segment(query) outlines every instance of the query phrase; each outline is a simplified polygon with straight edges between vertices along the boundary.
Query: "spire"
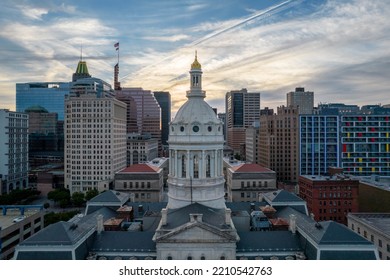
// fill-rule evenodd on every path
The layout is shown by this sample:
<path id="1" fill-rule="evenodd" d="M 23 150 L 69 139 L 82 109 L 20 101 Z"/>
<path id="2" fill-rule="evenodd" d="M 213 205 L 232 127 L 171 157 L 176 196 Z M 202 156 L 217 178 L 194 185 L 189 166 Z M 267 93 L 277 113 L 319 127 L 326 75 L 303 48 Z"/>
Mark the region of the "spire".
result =
<path id="1" fill-rule="evenodd" d="M 200 97 L 204 98 L 205 97 L 205 93 L 202 89 L 202 75 L 201 64 L 198 62 L 197 57 L 197 51 L 195 51 L 195 59 L 193 63 L 191 64 L 190 77 L 190 89 L 191 90 L 187 91 L 187 96 L 188 98 L 193 97 Z"/>
<path id="2" fill-rule="evenodd" d="M 201 69 L 201 64 L 198 62 L 197 57 L 197 49 L 195 52 L 195 59 L 193 63 L 191 65 L 191 70 L 196 69 Z"/>

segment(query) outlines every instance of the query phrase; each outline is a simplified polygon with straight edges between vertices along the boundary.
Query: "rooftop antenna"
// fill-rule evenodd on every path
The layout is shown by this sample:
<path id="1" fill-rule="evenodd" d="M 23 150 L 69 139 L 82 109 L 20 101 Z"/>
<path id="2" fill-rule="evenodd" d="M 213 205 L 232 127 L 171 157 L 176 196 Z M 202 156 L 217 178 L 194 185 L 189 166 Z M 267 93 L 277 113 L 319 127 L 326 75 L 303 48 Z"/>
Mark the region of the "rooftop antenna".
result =
<path id="1" fill-rule="evenodd" d="M 82 45 L 81 43 L 80 54 L 80 61 L 82 61 Z"/>

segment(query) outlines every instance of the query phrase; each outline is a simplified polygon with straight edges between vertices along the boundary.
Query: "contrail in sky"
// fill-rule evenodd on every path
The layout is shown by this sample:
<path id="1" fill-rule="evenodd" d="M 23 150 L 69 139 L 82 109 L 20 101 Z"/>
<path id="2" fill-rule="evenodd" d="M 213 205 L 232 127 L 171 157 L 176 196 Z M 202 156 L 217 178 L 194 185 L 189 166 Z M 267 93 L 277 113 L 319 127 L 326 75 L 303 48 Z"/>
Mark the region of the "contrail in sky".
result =
<path id="1" fill-rule="evenodd" d="M 194 46 L 199 45 L 211 39 L 249 23 L 255 20 L 262 20 L 286 9 L 301 3 L 302 0 L 295 1 L 293 0 L 289 0 L 273 6 L 265 10 L 260 11 L 246 18 L 245 18 L 238 22 L 231 25 L 215 31 L 183 47 L 184 48 L 190 48 Z M 140 73 L 149 69 L 148 68 L 155 66 L 167 60 L 177 56 L 177 53 L 167 56 L 163 59 L 157 62 L 147 66 L 146 66 L 136 72 Z M 122 80 L 128 77 L 134 73 L 130 73 L 126 75 L 119 78 Z"/>

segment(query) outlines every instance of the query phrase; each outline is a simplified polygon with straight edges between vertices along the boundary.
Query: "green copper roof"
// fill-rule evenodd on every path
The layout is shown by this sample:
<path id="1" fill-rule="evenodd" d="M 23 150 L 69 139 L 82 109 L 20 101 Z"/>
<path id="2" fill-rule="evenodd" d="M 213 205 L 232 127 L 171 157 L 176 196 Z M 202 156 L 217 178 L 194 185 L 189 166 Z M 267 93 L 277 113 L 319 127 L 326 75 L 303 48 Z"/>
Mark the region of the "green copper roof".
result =
<path id="1" fill-rule="evenodd" d="M 88 69 L 87 65 L 85 61 L 79 61 L 77 68 L 75 73 L 78 74 L 87 74 L 89 75 Z"/>

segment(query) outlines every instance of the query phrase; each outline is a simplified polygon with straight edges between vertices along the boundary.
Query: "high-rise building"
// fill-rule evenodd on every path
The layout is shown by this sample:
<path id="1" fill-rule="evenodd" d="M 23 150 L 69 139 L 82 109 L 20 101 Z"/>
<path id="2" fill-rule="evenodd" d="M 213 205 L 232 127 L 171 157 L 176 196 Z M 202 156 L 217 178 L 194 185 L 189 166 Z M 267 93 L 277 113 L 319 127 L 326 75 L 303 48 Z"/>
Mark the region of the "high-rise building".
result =
<path id="1" fill-rule="evenodd" d="M 150 134 L 152 138 L 157 139 L 159 143 L 159 155 L 162 151 L 161 132 L 161 109 L 156 99 L 150 90 L 144 90 L 141 88 L 123 88 L 115 91 L 115 98 L 127 104 L 127 133 L 136 133 L 141 135 L 146 134 Z"/>
<path id="2" fill-rule="evenodd" d="M 304 175 L 299 177 L 299 196 L 307 202 L 308 211 L 314 214 L 314 219 L 317 221 L 327 221 L 332 220 L 347 225 L 347 217 L 348 213 L 358 212 L 359 180 L 350 178 L 342 174 L 331 176 L 320 176 Z"/>
<path id="3" fill-rule="evenodd" d="M 27 108 L 35 106 L 41 106 L 46 109 L 50 113 L 58 113 L 58 120 L 63 121 L 64 119 L 64 107 L 65 95 L 69 94 L 72 83 L 79 79 L 92 77 L 90 76 L 87 65 L 85 61 L 80 60 L 75 71 L 72 76 L 72 82 L 43 82 L 21 83 L 16 83 L 16 112 L 24 112 Z"/>
<path id="4" fill-rule="evenodd" d="M 0 109 L 0 178 L 2 189 L 0 190 L 0 194 L 8 193 L 13 190 L 20 189 L 24 189 L 28 187 L 28 114 L 17 112 L 13 112 L 6 109 Z"/>
<path id="5" fill-rule="evenodd" d="M 298 181 L 299 167 L 299 118 L 298 107 L 288 107 L 282 106 L 277 108 L 277 115 L 262 115 L 260 118 L 259 154 L 259 164 L 274 170 L 277 174 L 278 181 L 291 182 L 295 183 Z"/>
<path id="6" fill-rule="evenodd" d="M 34 106 L 26 109 L 25 111 L 29 116 L 29 152 L 35 151 L 55 151 L 59 150 L 58 143 L 57 127 L 58 115 L 57 113 L 50 113 L 44 108 L 40 106 Z"/>
<path id="7" fill-rule="evenodd" d="M 295 92 L 290 92 L 286 94 L 287 96 L 287 107 L 294 106 L 298 106 L 299 110 L 299 114 L 311 114 L 313 113 L 314 101 L 314 93 L 312 92 L 305 91 L 304 87 L 299 87 L 295 89 Z"/>
<path id="8" fill-rule="evenodd" d="M 58 113 L 58 120 L 64 120 L 64 105 L 65 95 L 70 93 L 71 82 L 44 82 L 40 83 L 16 83 L 16 112 L 24 112 L 28 108 L 35 106 L 41 106 L 45 108 L 48 112 L 53 113 Z"/>
<path id="9" fill-rule="evenodd" d="M 235 151 L 233 152 L 239 154 L 242 149 L 242 145 L 245 145 L 245 129 L 252 125 L 254 122 L 259 120 L 260 116 L 260 92 L 248 92 L 246 88 L 241 90 L 231 91 L 226 93 L 225 99 L 226 119 L 227 145 L 231 147 Z"/>
<path id="10" fill-rule="evenodd" d="M 75 82 L 80 79 L 89 78 L 91 77 L 88 70 L 87 63 L 81 59 L 79 62 L 77 67 L 75 73 L 73 73 L 72 78 L 72 82 Z"/>
<path id="11" fill-rule="evenodd" d="M 217 115 L 220 120 L 222 121 L 223 125 L 223 132 L 225 143 L 226 141 L 226 113 L 218 113 Z"/>
<path id="12" fill-rule="evenodd" d="M 65 121 L 64 125 L 65 131 L 65 187 L 72 192 L 85 192 L 92 189 L 96 189 L 100 191 L 107 190 L 113 187 L 114 173 L 126 167 L 126 104 L 114 98 L 112 89 L 108 83 L 96 78 L 87 78 L 81 79 L 74 83 L 70 93 L 66 98 L 65 105 Z"/>
<path id="13" fill-rule="evenodd" d="M 358 176 L 369 176 L 373 175 L 390 176 L 390 115 L 368 115 L 360 114 L 358 115 L 344 115 L 340 117 L 341 147 L 341 160 L 345 173 Z"/>
<path id="14" fill-rule="evenodd" d="M 161 135 L 162 145 L 166 147 L 167 147 L 168 143 L 169 129 L 169 124 L 171 120 L 171 96 L 169 92 L 158 91 L 154 92 L 153 91 L 154 96 L 158 103 L 161 109 Z"/>
<path id="15" fill-rule="evenodd" d="M 258 154 L 260 133 L 259 122 L 255 122 L 254 124 L 246 129 L 245 148 L 245 161 L 250 163 L 254 163 L 258 164 L 259 160 Z"/>
<path id="16" fill-rule="evenodd" d="M 335 115 L 301 115 L 299 119 L 300 123 L 300 175 L 326 175 L 329 167 L 340 167 L 340 148 L 339 141 L 340 137 L 339 124 L 339 116 Z"/>

